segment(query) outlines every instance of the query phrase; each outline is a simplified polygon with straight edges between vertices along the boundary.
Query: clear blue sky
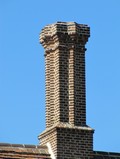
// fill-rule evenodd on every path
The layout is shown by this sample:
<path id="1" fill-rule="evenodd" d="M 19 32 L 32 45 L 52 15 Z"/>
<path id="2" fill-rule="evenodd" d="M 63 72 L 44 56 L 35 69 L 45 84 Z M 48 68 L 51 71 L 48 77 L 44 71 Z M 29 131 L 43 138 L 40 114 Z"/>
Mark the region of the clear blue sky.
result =
<path id="1" fill-rule="evenodd" d="M 45 129 L 45 88 L 44 65 L 44 51 L 42 47 L 39 43 L 39 34 L 41 30 L 45 25 L 53 23 L 57 21 L 74 21 L 83 24 L 88 24 L 91 28 L 91 36 L 87 45 L 86 60 L 86 64 L 87 110 L 87 124 L 95 129 L 94 140 L 94 150 L 115 151 L 120 152 L 120 0 L 62 0 L 58 1 L 54 0 L 0 0 L 0 142 L 31 144 L 38 144 L 37 136 Z"/>

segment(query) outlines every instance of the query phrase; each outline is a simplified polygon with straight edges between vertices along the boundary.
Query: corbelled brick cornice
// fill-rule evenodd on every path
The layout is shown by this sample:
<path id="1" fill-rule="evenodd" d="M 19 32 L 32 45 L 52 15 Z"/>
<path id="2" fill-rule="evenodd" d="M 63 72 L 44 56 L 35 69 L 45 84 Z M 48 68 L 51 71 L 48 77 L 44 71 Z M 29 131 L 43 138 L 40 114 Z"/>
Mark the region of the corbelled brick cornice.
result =
<path id="1" fill-rule="evenodd" d="M 81 49 L 82 46 L 84 48 L 85 43 L 88 41 L 88 37 L 90 36 L 90 29 L 87 25 L 79 24 L 78 24 L 74 22 L 59 22 L 49 25 L 47 25 L 42 31 L 40 35 L 40 43 L 42 44 L 46 51 L 49 51 L 47 52 L 57 49 L 59 47 L 65 47 L 69 49 L 71 47 L 76 47 Z"/>

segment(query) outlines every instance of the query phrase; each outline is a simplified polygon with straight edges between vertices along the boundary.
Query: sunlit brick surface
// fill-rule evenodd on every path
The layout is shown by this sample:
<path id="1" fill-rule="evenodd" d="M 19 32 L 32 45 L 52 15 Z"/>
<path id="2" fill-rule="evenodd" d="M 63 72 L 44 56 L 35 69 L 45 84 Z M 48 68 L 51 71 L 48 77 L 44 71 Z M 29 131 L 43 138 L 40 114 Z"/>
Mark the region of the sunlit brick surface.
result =
<path id="1" fill-rule="evenodd" d="M 85 45 L 90 35 L 90 29 L 87 25 L 83 25 L 72 22 L 64 23 L 66 22 L 58 22 L 51 25 L 46 26 L 42 31 L 40 35 L 40 41 L 43 46 L 45 50 L 46 74 L 46 130 L 39 137 L 41 146 L 46 144 L 50 143 L 55 156 L 58 159 L 72 159 L 91 158 L 93 150 L 93 133 L 94 131 L 90 128 L 86 126 L 86 99 L 85 76 Z"/>
<path id="2" fill-rule="evenodd" d="M 46 72 L 46 127 L 48 128 L 52 126 L 57 123 L 62 122 L 69 123 L 73 125 L 82 126 L 86 126 L 86 96 L 85 89 L 86 91 L 85 84 L 85 45 L 90 35 L 90 29 L 87 25 L 83 25 L 72 22 L 66 23 L 59 22 L 54 24 L 46 26 L 42 31 L 40 37 L 40 41 L 45 49 Z"/>

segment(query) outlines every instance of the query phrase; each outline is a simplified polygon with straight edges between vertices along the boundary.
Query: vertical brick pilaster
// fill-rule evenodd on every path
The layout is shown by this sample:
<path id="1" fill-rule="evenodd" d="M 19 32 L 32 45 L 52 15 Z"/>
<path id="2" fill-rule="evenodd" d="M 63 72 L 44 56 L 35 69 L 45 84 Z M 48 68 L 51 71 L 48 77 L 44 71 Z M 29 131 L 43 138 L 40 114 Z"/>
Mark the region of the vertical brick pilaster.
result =
<path id="1" fill-rule="evenodd" d="M 46 111 L 46 127 L 50 127 L 51 119 L 50 115 L 51 115 L 50 111 L 51 113 L 50 101 L 48 100 L 50 97 L 50 55 L 49 53 L 46 57 L 46 65 L 45 63 L 46 67 L 45 71 L 46 73 L 46 106 L 47 104 Z"/>
<path id="2" fill-rule="evenodd" d="M 60 48 L 59 49 L 60 53 L 59 64 L 59 91 L 60 95 L 59 99 L 60 105 L 59 104 L 60 113 L 58 114 L 60 117 L 60 121 L 58 122 L 63 122 L 68 123 L 69 121 L 69 101 L 68 86 L 69 88 L 68 82 L 69 84 L 68 77 L 69 77 L 68 70 L 68 61 L 69 53 L 67 48 L 66 47 L 62 47 Z"/>
<path id="3" fill-rule="evenodd" d="M 74 115 L 75 117 L 75 106 L 74 108 L 75 104 L 74 95 L 75 94 L 74 85 L 74 52 L 71 48 L 70 50 L 69 55 L 69 83 L 68 81 L 69 85 L 69 90 L 68 88 L 69 96 L 69 123 L 73 125 L 74 125 L 75 121 L 74 122 L 75 118 Z"/>
<path id="4" fill-rule="evenodd" d="M 75 76 L 74 82 L 75 90 L 75 94 L 74 98 L 75 102 L 75 111 L 74 109 L 75 115 L 75 125 L 80 126 L 85 126 L 86 124 L 86 93 L 85 76 L 85 50 L 80 50 L 76 48 L 76 49 L 75 53 L 76 52 L 75 56 L 74 60 L 75 58 L 75 64 L 74 69 L 75 73 L 74 78 Z"/>

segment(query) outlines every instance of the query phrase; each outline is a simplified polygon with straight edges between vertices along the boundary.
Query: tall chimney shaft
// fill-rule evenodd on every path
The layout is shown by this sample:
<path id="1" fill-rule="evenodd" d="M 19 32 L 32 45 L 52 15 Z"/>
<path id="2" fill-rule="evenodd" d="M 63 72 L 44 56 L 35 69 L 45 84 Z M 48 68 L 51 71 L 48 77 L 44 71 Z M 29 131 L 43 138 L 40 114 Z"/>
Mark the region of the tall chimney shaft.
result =
<path id="1" fill-rule="evenodd" d="M 72 22 L 57 22 L 57 23 L 46 26 L 42 31 L 40 35 L 40 42 L 43 46 L 45 50 L 46 74 L 46 129 L 39 137 L 41 146 L 47 144 L 50 152 L 52 159 L 91 159 L 93 151 L 93 134 L 94 130 L 86 125 L 86 97 L 85 74 L 85 45 L 90 35 L 90 28 L 86 25 L 79 24 Z"/>
<path id="2" fill-rule="evenodd" d="M 41 43 L 45 49 L 46 72 L 46 127 L 48 128 L 52 126 L 57 123 L 63 122 L 64 123 L 68 123 L 77 126 L 86 126 L 86 104 L 85 71 L 85 45 L 90 35 L 90 29 L 87 25 L 83 25 L 72 22 L 67 23 L 63 22 L 58 22 L 51 25 L 46 26 L 42 31 L 40 38 Z"/>

